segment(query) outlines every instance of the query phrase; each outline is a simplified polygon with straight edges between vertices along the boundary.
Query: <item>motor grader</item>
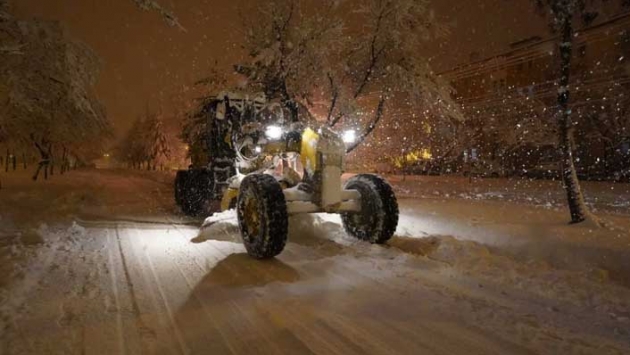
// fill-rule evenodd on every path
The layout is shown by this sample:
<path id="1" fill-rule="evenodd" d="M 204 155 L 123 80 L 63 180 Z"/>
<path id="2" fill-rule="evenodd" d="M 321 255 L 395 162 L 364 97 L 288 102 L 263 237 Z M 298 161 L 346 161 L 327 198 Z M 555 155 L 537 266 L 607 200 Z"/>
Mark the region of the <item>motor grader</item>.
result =
<path id="1" fill-rule="evenodd" d="M 205 137 L 191 146 L 191 168 L 178 172 L 175 181 L 175 200 L 185 213 L 192 215 L 203 215 L 235 208 L 243 241 L 249 255 L 259 259 L 270 258 L 280 254 L 287 243 L 289 215 L 306 213 L 339 213 L 347 234 L 372 243 L 384 243 L 394 235 L 398 221 L 398 204 L 391 186 L 381 177 L 370 174 L 354 175 L 344 183 L 342 179 L 347 144 L 352 143 L 355 138 L 353 130 L 340 134 L 314 120 L 308 124 L 298 121 L 282 104 L 268 101 L 261 95 L 249 95 L 230 93 L 221 93 L 207 102 L 202 109 L 206 124 Z"/>

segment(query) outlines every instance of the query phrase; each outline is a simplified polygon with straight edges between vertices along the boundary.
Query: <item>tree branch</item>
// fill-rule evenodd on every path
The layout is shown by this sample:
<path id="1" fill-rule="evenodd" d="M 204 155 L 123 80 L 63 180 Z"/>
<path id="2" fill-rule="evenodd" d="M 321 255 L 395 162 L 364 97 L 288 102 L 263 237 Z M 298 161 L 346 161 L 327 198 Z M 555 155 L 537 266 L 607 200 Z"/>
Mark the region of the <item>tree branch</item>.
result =
<path id="1" fill-rule="evenodd" d="M 369 64 L 364 77 L 358 88 L 355 92 L 354 97 L 355 99 L 360 95 L 371 78 L 372 75 L 377 63 L 378 59 L 383 52 L 384 51 L 384 47 L 377 51 L 376 48 L 376 44 L 384 15 L 384 10 L 381 10 L 377 19 L 376 24 L 370 45 L 370 64 Z"/>
<path id="2" fill-rule="evenodd" d="M 146 11 L 151 10 L 158 12 L 163 18 L 169 26 L 180 28 L 179 29 L 184 32 L 188 32 L 181 24 L 176 16 L 172 12 L 165 9 L 158 3 L 153 0 L 132 0 L 139 8 Z"/>
<path id="3" fill-rule="evenodd" d="M 335 125 L 333 123 L 331 126 L 331 122 L 332 114 L 335 108 L 337 102 L 338 96 L 339 93 L 337 88 L 334 83 L 334 79 L 330 73 L 327 74 L 332 93 L 331 103 L 329 109 L 327 117 L 327 121 L 331 127 Z"/>
<path id="4" fill-rule="evenodd" d="M 375 115 L 373 119 L 356 141 L 356 142 L 347 148 L 346 151 L 348 153 L 352 152 L 357 147 L 373 132 L 381 118 L 384 110 L 384 105 L 386 100 L 385 96 L 381 96 L 378 105 Z"/>

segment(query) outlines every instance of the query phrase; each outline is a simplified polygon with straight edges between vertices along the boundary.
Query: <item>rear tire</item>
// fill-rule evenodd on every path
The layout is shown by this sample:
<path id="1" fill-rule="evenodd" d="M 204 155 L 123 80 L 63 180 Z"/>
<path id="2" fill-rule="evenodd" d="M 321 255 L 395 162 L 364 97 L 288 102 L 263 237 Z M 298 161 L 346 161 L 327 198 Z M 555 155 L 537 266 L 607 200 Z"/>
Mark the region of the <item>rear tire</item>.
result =
<path id="1" fill-rule="evenodd" d="M 287 206 L 281 186 L 272 175 L 260 174 L 247 175 L 241 183 L 236 207 L 239 225 L 244 244 L 249 255 L 258 259 L 265 259 L 274 257 L 282 252 L 286 244 L 288 231 L 288 219 Z"/>
<path id="2" fill-rule="evenodd" d="M 189 177 L 186 169 L 177 171 L 174 183 L 174 196 L 177 206 L 181 206 L 183 199 L 184 194 L 185 196 L 185 186 Z"/>
<path id="3" fill-rule="evenodd" d="M 205 212 L 207 208 L 208 198 L 212 190 L 212 179 L 209 172 L 206 170 L 198 169 L 200 170 L 192 170 L 188 171 L 188 177 L 183 185 L 183 192 L 180 196 L 181 203 L 180 205 L 182 210 L 186 215 L 193 216 L 198 216 Z"/>
<path id="4" fill-rule="evenodd" d="M 380 244 L 384 243 L 390 239 L 394 234 L 397 227 L 399 215 L 398 203 L 392 188 L 384 179 L 378 176 L 369 174 L 357 175 L 348 180 L 345 188 L 359 191 L 361 198 L 361 212 L 347 212 L 341 214 L 343 224 L 347 233 L 361 240 L 367 241 L 371 243 Z"/>

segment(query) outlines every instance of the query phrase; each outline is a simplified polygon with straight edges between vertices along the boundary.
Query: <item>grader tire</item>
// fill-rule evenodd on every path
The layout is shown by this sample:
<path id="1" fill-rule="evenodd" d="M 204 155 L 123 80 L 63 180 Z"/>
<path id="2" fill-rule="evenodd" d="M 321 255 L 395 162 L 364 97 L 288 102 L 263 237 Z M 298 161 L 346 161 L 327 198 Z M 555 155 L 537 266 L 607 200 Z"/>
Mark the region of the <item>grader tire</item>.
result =
<path id="1" fill-rule="evenodd" d="M 180 196 L 181 202 L 180 207 L 185 214 L 189 216 L 199 216 L 207 210 L 208 198 L 212 190 L 212 179 L 208 171 L 199 169 L 201 170 L 190 170 L 188 173 L 188 178 L 184 180 L 182 191 L 183 192 Z"/>
<path id="2" fill-rule="evenodd" d="M 244 244 L 249 255 L 258 259 L 265 259 L 274 257 L 281 253 L 286 244 L 288 231 L 288 219 L 287 206 L 281 186 L 274 177 L 264 174 L 253 174 L 246 177 L 241 184 L 236 207 L 239 226 Z"/>
<path id="3" fill-rule="evenodd" d="M 399 214 L 398 203 L 392 188 L 384 179 L 378 176 L 369 174 L 361 174 L 353 177 L 347 181 L 345 188 L 359 191 L 361 198 L 361 212 L 346 212 L 341 215 L 344 228 L 348 234 L 365 241 L 375 244 L 381 244 L 387 242 L 394 234 L 398 225 Z"/>

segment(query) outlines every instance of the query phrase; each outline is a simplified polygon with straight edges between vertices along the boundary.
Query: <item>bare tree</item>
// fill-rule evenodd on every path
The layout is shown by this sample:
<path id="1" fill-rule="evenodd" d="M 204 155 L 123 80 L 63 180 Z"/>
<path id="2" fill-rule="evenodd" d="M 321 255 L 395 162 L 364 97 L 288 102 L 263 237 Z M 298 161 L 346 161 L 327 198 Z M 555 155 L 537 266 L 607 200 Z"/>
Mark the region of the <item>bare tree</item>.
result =
<path id="1" fill-rule="evenodd" d="M 598 14 L 593 7 L 602 1 L 592 0 L 534 0 L 541 13 L 549 18 L 551 31 L 559 33 L 558 51 L 560 59 L 559 71 L 556 120 L 558 127 L 558 147 L 562 165 L 562 177 L 570 211 L 571 223 L 577 223 L 594 218 L 589 211 L 584 201 L 582 190 L 578 179 L 574 162 L 574 154 L 575 144 L 574 137 L 575 125 L 571 114 L 570 99 L 571 61 L 573 52 L 574 30 L 577 21 L 587 25 L 593 22 Z M 628 0 L 623 0 L 624 5 L 628 5 Z"/>

